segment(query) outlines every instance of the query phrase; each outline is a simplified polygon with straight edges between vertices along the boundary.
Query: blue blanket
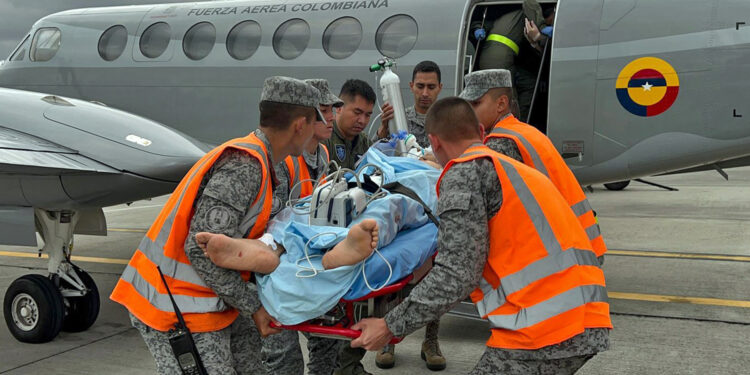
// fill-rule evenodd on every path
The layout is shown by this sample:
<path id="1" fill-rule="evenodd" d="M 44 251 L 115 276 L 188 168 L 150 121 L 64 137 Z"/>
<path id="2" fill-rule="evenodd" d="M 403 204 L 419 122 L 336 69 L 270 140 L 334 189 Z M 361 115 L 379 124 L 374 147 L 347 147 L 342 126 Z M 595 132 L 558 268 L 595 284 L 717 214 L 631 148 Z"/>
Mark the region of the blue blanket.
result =
<path id="1" fill-rule="evenodd" d="M 388 194 L 387 196 L 373 201 L 354 223 L 367 218 L 375 219 L 380 226 L 379 251 L 366 260 L 364 267 L 360 264 L 324 271 L 320 263 L 322 254 L 344 238 L 348 232 L 347 228 L 308 225 L 308 217 L 294 212 L 288 208 L 279 213 L 269 225 L 268 232 L 288 250 L 282 255 L 279 267 L 270 275 L 257 275 L 260 298 L 267 311 L 282 323 L 288 325 L 296 324 L 318 317 L 332 308 L 341 298 L 352 299 L 363 297 L 371 292 L 367 285 L 376 288 L 395 282 L 410 274 L 435 252 L 437 244 L 437 227 L 426 217 L 422 205 L 410 198 L 397 194 Z M 360 165 L 375 164 L 382 170 L 385 183 L 397 181 L 415 191 L 433 211 L 437 201 L 435 186 L 440 172 L 416 160 L 398 157 L 388 157 L 372 148 L 365 155 Z M 310 267 L 304 255 L 304 246 L 311 239 L 308 249 L 312 266 L 319 271 L 315 274 L 298 266 Z M 386 258 L 394 271 L 389 281 L 389 268 L 380 255 Z"/>

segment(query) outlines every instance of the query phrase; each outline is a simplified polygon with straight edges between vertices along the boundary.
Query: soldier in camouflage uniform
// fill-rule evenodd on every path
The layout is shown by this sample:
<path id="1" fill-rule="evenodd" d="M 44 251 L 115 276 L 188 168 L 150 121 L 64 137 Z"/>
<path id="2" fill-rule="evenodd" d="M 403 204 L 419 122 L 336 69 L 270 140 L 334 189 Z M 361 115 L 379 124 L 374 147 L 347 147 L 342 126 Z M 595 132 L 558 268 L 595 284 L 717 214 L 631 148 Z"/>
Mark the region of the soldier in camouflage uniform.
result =
<path id="1" fill-rule="evenodd" d="M 308 168 L 310 178 L 316 179 L 324 173 L 328 160 L 327 154 L 321 142 L 329 138 L 333 129 L 334 108 L 340 108 L 344 103 L 330 91 L 327 81 L 322 79 L 310 79 L 305 81 L 321 92 L 320 109 L 325 118 L 326 122 L 316 122 L 313 137 L 303 154 L 306 164 L 300 168 Z M 262 345 L 262 356 L 265 369 L 269 374 L 289 375 L 304 374 L 304 364 L 297 331 L 286 330 L 278 334 L 270 336 L 264 339 Z M 339 345 L 338 340 L 316 337 L 305 334 L 308 340 L 307 345 L 309 351 L 308 374 L 313 375 L 330 375 L 335 368 Z M 301 188 L 297 187 L 293 192 L 289 179 L 290 174 L 286 163 L 282 161 L 276 164 L 276 172 L 279 182 L 274 193 L 274 215 L 285 206 L 285 202 L 290 198 L 299 198 Z"/>
<path id="2" fill-rule="evenodd" d="M 216 266 L 196 243 L 195 234 L 199 232 L 211 232 L 237 238 L 247 235 L 240 232 L 241 222 L 261 189 L 262 177 L 262 167 L 259 161 L 245 152 L 231 147 L 221 154 L 202 180 L 198 193 L 193 203 L 194 210 L 184 248 L 191 266 L 204 281 L 226 304 L 239 310 L 241 315 L 228 327 L 218 331 L 193 333 L 193 337 L 204 364 L 209 374 L 260 374 L 264 372 L 260 360 L 261 346 L 259 333 L 266 335 L 278 332 L 269 326 L 272 319 L 262 307 L 255 285 L 242 279 L 238 272 Z M 301 81 L 285 77 L 272 77 L 265 80 L 260 103 L 260 128 L 254 132 L 266 147 L 269 167 L 286 157 L 290 151 L 298 157 L 312 135 L 314 118 L 323 119 L 318 109 L 319 91 L 313 87 Z M 131 314 L 131 323 L 141 334 L 156 361 L 158 372 L 162 374 L 177 374 L 181 372 L 169 342 L 170 333 L 154 330 Z M 271 168 L 272 179 L 275 183 L 276 178 Z"/>
<path id="3" fill-rule="evenodd" d="M 370 147 L 372 143 L 363 132 L 369 123 L 376 99 L 375 93 L 370 85 L 363 81 L 356 79 L 349 79 L 343 84 L 339 97 L 344 101 L 344 105 L 337 112 L 333 132 L 330 138 L 322 143 L 326 146 L 330 154 L 330 159 L 345 168 L 354 169 L 356 164 L 362 156 Z"/>
<path id="4" fill-rule="evenodd" d="M 372 350 L 382 347 L 394 336 L 405 336 L 447 312 L 479 286 L 489 251 L 489 241 L 490 237 L 488 220 L 496 215 L 502 206 L 502 189 L 493 162 L 486 158 L 479 158 L 470 161 L 456 164 L 446 172 L 442 178 L 438 203 L 438 214 L 440 221 L 438 240 L 438 254 L 433 269 L 402 303 L 389 312 L 384 319 L 365 319 L 352 328 L 363 330 L 360 338 L 351 342 L 352 346 L 361 347 Z M 597 353 L 609 349 L 609 330 L 605 328 L 590 329 L 558 344 L 546 346 L 536 350 L 516 350 L 488 347 L 470 375 L 493 374 L 573 374 L 588 360 Z M 461 140 L 450 140 L 434 135 L 431 122 L 436 120 L 430 114 L 446 100 L 454 100 L 453 107 L 465 119 L 464 113 L 472 113 L 464 101 L 457 105 L 453 97 L 436 102 L 428 116 L 427 130 L 431 137 L 436 137 L 443 146 L 442 152 L 436 151 L 436 155 L 443 165 L 453 158 L 460 156 L 470 146 L 482 143 L 482 135 L 476 130 L 476 136 Z M 469 134 L 479 126 L 475 117 L 460 125 Z M 450 121 L 458 126 L 460 121 Z"/>
<path id="5" fill-rule="evenodd" d="M 430 107 L 437 99 L 442 89 L 440 68 L 436 63 L 426 60 L 417 64 L 413 71 L 412 80 L 409 85 L 414 97 L 415 104 L 405 109 L 409 133 L 413 134 L 420 145 L 425 148 L 429 147 L 429 141 L 424 127 L 426 114 Z M 440 349 L 438 339 L 439 319 L 426 325 L 425 338 L 422 344 L 421 355 L 429 369 L 436 371 L 444 369 L 446 365 L 446 361 Z M 392 368 L 395 364 L 395 345 L 388 345 L 376 355 L 376 365 L 380 368 Z M 382 108 L 382 124 L 377 137 L 388 138 L 388 124 L 394 117 L 394 109 L 389 103 L 385 103 Z"/>
<path id="6" fill-rule="evenodd" d="M 414 96 L 414 105 L 406 108 L 405 112 L 408 125 L 408 131 L 415 136 L 418 143 L 425 148 L 430 146 L 424 128 L 424 122 L 426 114 L 430 107 L 437 99 L 442 89 L 441 76 L 441 72 L 437 64 L 429 60 L 425 60 L 417 64 L 413 70 L 412 81 L 408 83 Z M 394 110 L 390 103 L 385 102 L 382 107 L 381 126 L 378 131 L 378 138 L 386 138 L 389 136 L 388 129 L 388 124 L 394 117 Z"/>

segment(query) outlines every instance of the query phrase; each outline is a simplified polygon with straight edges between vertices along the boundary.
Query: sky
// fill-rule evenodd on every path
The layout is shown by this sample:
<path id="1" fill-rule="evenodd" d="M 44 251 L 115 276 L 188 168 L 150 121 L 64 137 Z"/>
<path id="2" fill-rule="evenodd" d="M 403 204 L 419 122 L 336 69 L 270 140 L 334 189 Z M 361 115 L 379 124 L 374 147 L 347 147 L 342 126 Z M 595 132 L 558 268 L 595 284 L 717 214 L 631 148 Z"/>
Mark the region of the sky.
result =
<path id="1" fill-rule="evenodd" d="M 131 5 L 162 3 L 186 2 L 190 0 L 0 0 L 0 60 L 7 59 L 9 55 L 38 19 L 50 14 L 65 10 L 82 8 L 108 6 Z"/>

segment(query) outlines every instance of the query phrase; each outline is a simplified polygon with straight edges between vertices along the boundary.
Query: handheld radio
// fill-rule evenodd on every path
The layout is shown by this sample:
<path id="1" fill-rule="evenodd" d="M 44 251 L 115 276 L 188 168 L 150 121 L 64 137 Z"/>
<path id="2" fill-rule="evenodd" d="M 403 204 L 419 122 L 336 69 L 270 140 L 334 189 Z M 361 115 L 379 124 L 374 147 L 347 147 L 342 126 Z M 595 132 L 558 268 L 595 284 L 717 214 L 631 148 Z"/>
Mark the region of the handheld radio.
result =
<path id="1" fill-rule="evenodd" d="M 184 375 L 208 375 L 200 356 L 192 336 L 177 305 L 174 300 L 163 274 L 159 266 L 157 266 L 161 279 L 167 291 L 177 317 L 178 321 L 175 325 L 176 330 L 173 336 L 168 339 L 180 367 Z"/>

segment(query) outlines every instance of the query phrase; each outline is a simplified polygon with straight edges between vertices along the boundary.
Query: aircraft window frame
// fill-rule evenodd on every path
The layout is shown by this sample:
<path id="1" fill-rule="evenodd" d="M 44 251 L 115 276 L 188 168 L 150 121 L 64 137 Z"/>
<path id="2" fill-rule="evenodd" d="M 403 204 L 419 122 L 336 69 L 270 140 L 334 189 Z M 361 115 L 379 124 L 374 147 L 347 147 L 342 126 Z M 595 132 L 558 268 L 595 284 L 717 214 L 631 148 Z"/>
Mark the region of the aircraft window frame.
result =
<path id="1" fill-rule="evenodd" d="M 329 57 L 340 60 L 345 59 L 352 55 L 359 49 L 363 38 L 363 28 L 361 23 L 357 18 L 349 16 L 344 16 L 332 21 L 326 28 L 322 36 L 322 45 L 324 50 Z M 335 40 L 331 42 L 331 38 L 342 39 L 351 37 L 355 37 L 355 34 L 336 34 L 336 27 L 342 26 L 345 27 L 349 27 L 356 24 L 359 28 L 358 35 L 356 35 L 357 41 L 356 43 L 352 43 L 346 47 L 351 49 L 334 49 L 333 46 L 345 45 L 349 41 L 343 40 Z M 345 21 L 355 21 L 352 23 L 344 24 Z"/>
<path id="2" fill-rule="evenodd" d="M 171 42 L 172 35 L 172 31 L 171 27 L 168 23 L 161 21 L 150 24 L 142 33 L 139 38 L 139 50 L 142 55 L 147 58 L 151 59 L 155 59 L 161 56 L 168 49 Z M 147 33 L 152 32 L 157 25 L 164 25 L 167 27 L 168 35 L 166 42 L 163 47 L 158 53 L 152 52 L 148 55 L 144 49 L 144 45 L 149 46 L 152 41 L 151 39 L 144 41 L 144 37 Z M 150 39 L 151 37 L 150 33 L 149 35 Z"/>
<path id="3" fill-rule="evenodd" d="M 29 48 L 29 59 L 33 62 L 45 62 L 51 60 L 56 55 L 60 48 L 62 37 L 61 30 L 56 27 L 44 27 L 36 30 Z M 45 48 L 47 55 L 40 55 L 41 49 L 39 46 L 40 42 L 39 38 L 45 33 L 51 31 L 52 31 L 52 37 L 42 40 L 47 45 L 51 40 L 53 44 L 50 48 Z"/>
<path id="4" fill-rule="evenodd" d="M 272 42 L 273 48 L 277 56 L 285 60 L 292 60 L 302 55 L 309 45 L 311 35 L 310 26 L 308 22 L 301 18 L 292 18 L 280 24 L 275 31 L 273 35 Z M 297 42 L 301 41 L 301 39 L 296 41 L 290 37 L 290 35 L 286 33 L 290 28 L 298 25 L 302 25 L 306 28 L 304 42 L 298 45 L 293 45 Z M 289 49 L 290 47 L 295 49 L 293 51 Z M 293 37 L 300 37 L 297 35 Z M 278 44 L 283 43 L 281 46 Z"/>
<path id="5" fill-rule="evenodd" d="M 216 27 L 211 22 L 205 21 L 201 21 L 190 27 L 184 34 L 182 44 L 184 54 L 190 59 L 194 61 L 202 60 L 210 54 L 216 43 Z M 208 49 L 206 50 L 189 51 L 189 47 L 194 47 L 199 46 L 202 41 L 196 41 L 195 36 L 208 37 L 208 34 L 200 35 L 198 33 L 205 30 L 212 30 L 212 40 Z M 209 26 L 210 28 L 201 30 L 204 26 Z M 194 35 L 191 35 L 191 31 Z"/>
<path id="6" fill-rule="evenodd" d="M 121 57 L 126 48 L 128 41 L 128 33 L 127 29 L 124 25 L 118 24 L 119 25 L 114 25 L 105 30 L 101 35 L 98 42 L 97 49 L 100 57 L 106 61 L 113 61 Z M 118 31 L 125 31 L 124 42 L 119 49 L 119 52 L 112 53 L 109 49 L 114 49 L 113 46 L 118 46 L 113 43 L 113 37 L 121 37 L 121 35 L 114 35 Z"/>
<path id="7" fill-rule="evenodd" d="M 262 36 L 262 28 L 260 24 L 253 20 L 245 20 L 234 25 L 227 35 L 225 43 L 228 54 L 233 58 L 237 60 L 243 61 L 248 59 L 254 55 L 260 47 Z M 239 29 L 240 27 L 251 26 L 257 27 L 257 35 L 251 35 L 245 40 L 239 39 L 247 37 L 249 36 L 246 34 L 242 34 L 245 29 Z M 244 47 L 253 47 L 248 49 L 245 51 L 237 51 Z M 250 42 L 243 45 L 238 45 L 246 41 Z M 239 52 L 245 52 L 242 54 Z"/>
<path id="8" fill-rule="evenodd" d="M 379 52 L 384 56 L 392 58 L 400 58 L 411 52 L 414 48 L 419 38 L 419 26 L 416 20 L 412 17 L 406 14 L 396 14 L 385 19 L 378 27 L 375 34 L 375 45 Z M 401 20 L 406 20 L 411 21 L 415 30 L 413 33 L 406 33 L 402 36 L 395 35 L 395 37 L 400 38 L 397 43 L 398 44 L 397 49 L 392 50 L 384 48 L 385 47 L 392 48 L 388 45 L 393 43 L 398 39 L 394 39 L 394 35 L 388 35 L 384 27 L 392 27 L 396 22 Z M 404 40 L 408 40 L 413 34 L 413 40 L 408 48 L 404 49 L 402 46 Z M 386 36 L 389 38 L 385 40 L 386 46 L 383 46 L 384 40 Z"/>
<path id="9" fill-rule="evenodd" d="M 27 34 L 22 41 L 14 50 L 13 52 L 7 60 L 8 61 L 23 61 L 25 57 L 27 48 L 25 45 L 29 40 L 31 35 Z"/>

